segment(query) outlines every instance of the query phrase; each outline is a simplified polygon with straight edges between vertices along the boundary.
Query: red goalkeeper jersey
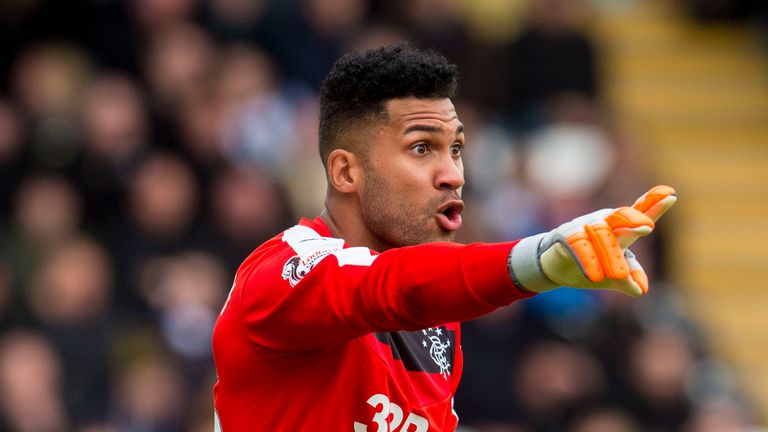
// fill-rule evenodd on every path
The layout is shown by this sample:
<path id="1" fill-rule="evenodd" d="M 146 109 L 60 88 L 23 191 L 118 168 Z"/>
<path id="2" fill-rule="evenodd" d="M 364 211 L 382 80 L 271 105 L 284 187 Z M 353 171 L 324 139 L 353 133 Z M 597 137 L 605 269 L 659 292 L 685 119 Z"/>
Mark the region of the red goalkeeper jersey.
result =
<path id="1" fill-rule="evenodd" d="M 241 265 L 214 331 L 213 344 L 218 380 L 214 388 L 217 430 L 225 432 L 262 431 L 438 432 L 456 430 L 458 419 L 452 404 L 462 369 L 459 321 L 474 318 L 529 295 L 519 290 L 510 279 L 506 259 L 515 242 L 487 244 L 434 243 L 393 249 L 380 254 L 364 247 L 350 247 L 342 239 L 334 238 L 320 217 L 312 221 L 306 219 L 260 246 Z"/>

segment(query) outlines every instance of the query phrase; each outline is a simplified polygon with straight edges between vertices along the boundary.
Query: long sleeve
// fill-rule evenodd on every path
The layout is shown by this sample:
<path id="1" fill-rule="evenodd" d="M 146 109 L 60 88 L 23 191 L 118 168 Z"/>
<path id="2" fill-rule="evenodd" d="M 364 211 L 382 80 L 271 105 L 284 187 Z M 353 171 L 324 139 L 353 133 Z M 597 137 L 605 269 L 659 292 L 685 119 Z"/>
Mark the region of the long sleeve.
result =
<path id="1" fill-rule="evenodd" d="M 394 249 L 378 254 L 365 248 L 349 248 L 339 239 L 321 236 L 307 227 L 299 225 L 260 248 L 246 261 L 238 272 L 229 307 L 239 307 L 250 340 L 261 347 L 288 351 L 317 349 L 371 332 L 382 331 L 416 330 L 450 322 L 472 319 L 531 295 L 521 291 L 511 280 L 507 268 L 507 257 L 515 242 L 461 245 L 453 243 L 434 243 Z"/>

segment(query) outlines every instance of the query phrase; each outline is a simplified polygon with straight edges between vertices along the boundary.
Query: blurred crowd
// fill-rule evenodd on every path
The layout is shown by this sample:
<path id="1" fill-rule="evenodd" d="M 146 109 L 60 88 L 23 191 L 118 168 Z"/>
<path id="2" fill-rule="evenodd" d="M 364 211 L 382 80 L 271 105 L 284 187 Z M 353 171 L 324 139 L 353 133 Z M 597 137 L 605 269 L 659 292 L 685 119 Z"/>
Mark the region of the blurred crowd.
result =
<path id="1" fill-rule="evenodd" d="M 629 202 L 652 184 L 636 161 L 643 149 L 619 131 L 600 97 L 599 53 L 587 29 L 592 4 L 571 0 L 1 0 L 0 11 L 0 431 L 169 432 L 213 429 L 211 331 L 238 264 L 260 243 L 304 217 L 314 217 L 322 208 L 326 182 L 317 153 L 317 89 L 333 62 L 345 52 L 406 39 L 414 45 L 441 51 L 461 68 L 461 86 L 457 109 L 468 131 L 465 228 L 460 241 L 508 240 L 547 230 L 583 212 Z M 637 250 L 652 279 L 652 294 L 638 302 L 618 295 L 562 289 L 521 303 L 464 325 L 465 378 L 455 401 L 463 431 L 524 432 L 745 431 L 751 423 L 750 409 L 739 397 L 727 368 L 710 355 L 675 290 L 664 278 L 664 232 L 654 240 L 640 241 Z"/>

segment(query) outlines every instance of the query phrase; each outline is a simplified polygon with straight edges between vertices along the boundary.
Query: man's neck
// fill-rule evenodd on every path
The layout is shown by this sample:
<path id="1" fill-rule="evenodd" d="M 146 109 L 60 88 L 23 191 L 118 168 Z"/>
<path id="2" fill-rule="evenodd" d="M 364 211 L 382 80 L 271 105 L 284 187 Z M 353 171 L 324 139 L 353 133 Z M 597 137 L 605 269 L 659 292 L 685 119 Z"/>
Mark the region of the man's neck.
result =
<path id="1" fill-rule="evenodd" d="M 361 215 L 356 213 L 354 208 L 348 209 L 336 202 L 336 204 L 330 200 L 326 200 L 326 205 L 319 217 L 324 221 L 331 233 L 334 237 L 344 239 L 346 243 L 352 246 L 362 246 L 380 252 L 390 248 L 373 236 L 367 228 L 362 223 L 362 219 Z"/>
<path id="2" fill-rule="evenodd" d="M 324 222 L 328 228 L 331 233 L 333 237 L 338 238 L 345 238 L 344 237 L 339 228 L 334 218 L 326 205 L 319 216 Z"/>

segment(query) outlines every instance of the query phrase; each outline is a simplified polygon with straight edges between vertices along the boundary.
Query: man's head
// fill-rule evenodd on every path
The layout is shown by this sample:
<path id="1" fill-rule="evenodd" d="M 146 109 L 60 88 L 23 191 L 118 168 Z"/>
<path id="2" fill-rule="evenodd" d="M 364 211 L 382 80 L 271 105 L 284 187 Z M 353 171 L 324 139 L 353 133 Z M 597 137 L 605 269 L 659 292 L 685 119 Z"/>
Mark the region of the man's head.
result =
<path id="1" fill-rule="evenodd" d="M 324 82 L 321 95 L 320 132 L 320 153 L 328 174 L 329 190 L 328 209 L 340 233 L 348 242 L 383 250 L 390 248 L 436 241 L 450 241 L 460 227 L 463 205 L 459 194 L 464 183 L 461 150 L 464 144 L 463 126 L 459 121 L 451 99 L 457 88 L 457 69 L 440 55 L 418 51 L 401 44 L 346 56 L 339 60 Z"/>
<path id="2" fill-rule="evenodd" d="M 327 160 L 331 151 L 337 148 L 352 150 L 355 145 L 360 143 L 358 138 L 361 130 L 368 129 L 374 123 L 387 121 L 386 102 L 392 99 L 412 97 L 422 99 L 449 99 L 454 97 L 457 89 L 457 68 L 439 54 L 413 49 L 402 43 L 363 52 L 351 53 L 338 60 L 323 82 L 320 99 L 319 147 L 322 161 L 327 170 Z"/>

